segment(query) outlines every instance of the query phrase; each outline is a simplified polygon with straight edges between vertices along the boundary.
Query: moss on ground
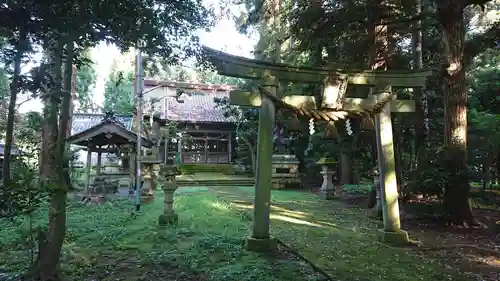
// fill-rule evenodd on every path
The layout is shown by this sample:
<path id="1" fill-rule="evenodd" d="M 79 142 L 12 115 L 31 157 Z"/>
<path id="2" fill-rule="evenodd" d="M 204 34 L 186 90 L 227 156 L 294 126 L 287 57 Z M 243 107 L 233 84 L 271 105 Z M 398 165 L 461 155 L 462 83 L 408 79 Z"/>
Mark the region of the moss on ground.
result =
<path id="1" fill-rule="evenodd" d="M 175 207 L 179 215 L 179 225 L 175 228 L 157 228 L 157 220 L 163 209 L 163 195 L 159 191 L 153 203 L 144 206 L 139 215 L 132 216 L 133 203 L 125 199 L 117 200 L 108 205 L 84 207 L 75 202 L 70 203 L 68 209 L 68 230 L 63 250 L 63 268 L 68 280 L 201 280 L 233 281 L 322 280 L 321 276 L 312 272 L 308 265 L 296 259 L 290 258 L 265 256 L 244 251 L 242 243 L 251 226 L 253 189 L 246 187 L 180 188 L 177 193 Z M 404 281 L 427 280 L 460 280 L 458 275 L 435 262 L 418 255 L 410 249 L 392 248 L 378 242 L 375 236 L 379 224 L 367 218 L 364 210 L 343 207 L 342 203 L 333 201 L 322 201 L 310 193 L 280 190 L 272 192 L 272 231 L 275 236 L 294 248 L 337 280 Z M 28 256 L 21 243 L 27 223 L 0 221 L 0 272 L 7 271 L 11 273 L 22 272 L 27 266 Z M 46 214 L 38 213 L 34 224 L 43 224 L 46 220 Z"/>
<path id="2" fill-rule="evenodd" d="M 447 269 L 437 262 L 422 256 L 418 251 L 410 248 L 394 248 L 377 241 L 377 229 L 382 227 L 381 223 L 368 218 L 367 210 L 355 208 L 347 208 L 342 202 L 321 200 L 313 194 L 305 192 L 280 190 L 272 191 L 271 230 L 275 236 L 298 251 L 308 259 L 324 270 L 336 280 L 406 281 L 427 280 L 452 280 L 456 281 L 469 279 L 461 276 L 458 272 Z M 236 207 L 247 211 L 247 216 L 251 218 L 253 188 L 235 188 L 218 187 L 211 189 L 223 196 Z"/>
<path id="3" fill-rule="evenodd" d="M 243 247 L 243 242 L 248 233 L 249 222 L 244 212 L 229 204 L 218 195 L 203 188 L 192 188 L 184 190 L 181 188 L 176 196 L 175 207 L 179 215 L 179 224 L 174 228 L 157 228 L 158 217 L 163 212 L 163 194 L 159 191 L 154 202 L 144 206 L 139 215 L 132 216 L 133 202 L 125 199 L 116 200 L 109 204 L 98 206 L 82 206 L 75 202 L 70 203 L 68 209 L 68 228 L 63 250 L 63 269 L 67 280 L 114 280 L 187 280 L 200 281 L 204 280 L 231 281 L 260 280 L 264 281 L 293 280 L 303 281 L 322 280 L 320 275 L 314 273 L 306 263 L 289 258 L 285 255 L 275 256 L 264 256 L 245 251 Z M 28 262 L 27 250 L 23 249 L 21 235 L 27 226 L 21 219 L 17 221 L 0 221 L 0 273 L 5 272 L 12 274 L 20 273 L 27 269 Z M 34 224 L 43 226 L 46 217 L 45 213 L 39 213 Z"/>

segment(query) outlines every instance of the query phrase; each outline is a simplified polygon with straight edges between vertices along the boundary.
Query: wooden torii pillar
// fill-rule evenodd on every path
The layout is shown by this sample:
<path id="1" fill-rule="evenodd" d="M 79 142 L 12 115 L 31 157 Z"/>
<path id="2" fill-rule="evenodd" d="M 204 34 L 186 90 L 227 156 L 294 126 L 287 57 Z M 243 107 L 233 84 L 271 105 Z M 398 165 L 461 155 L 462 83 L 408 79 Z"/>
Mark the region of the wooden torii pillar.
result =
<path id="1" fill-rule="evenodd" d="M 205 48 L 208 58 L 215 66 L 220 74 L 235 77 L 251 79 L 262 79 L 261 88 L 266 91 L 266 95 L 259 92 L 246 92 L 237 90 L 230 92 L 230 102 L 235 105 L 260 107 L 257 164 L 252 235 L 246 241 L 247 249 L 261 252 L 273 250 L 276 244 L 269 234 L 270 213 L 271 175 L 270 165 L 272 161 L 272 130 L 275 120 L 275 102 L 280 102 L 284 105 L 307 110 L 317 110 L 314 96 L 308 95 L 295 95 L 278 98 L 278 80 L 317 84 L 322 84 L 334 73 L 340 77 L 345 77 L 347 84 L 360 85 L 367 85 L 373 88 L 373 94 L 366 99 L 342 97 L 338 96 L 341 91 L 339 85 L 325 85 L 324 98 L 335 103 L 340 100 L 338 111 L 361 111 L 376 107 L 378 103 L 383 105 L 376 115 L 376 133 L 383 212 L 384 228 L 379 231 L 380 240 L 396 244 L 408 243 L 408 235 L 405 231 L 401 230 L 395 169 L 393 136 L 392 129 L 391 112 L 414 112 L 414 100 L 396 100 L 391 93 L 391 87 L 413 88 L 425 86 L 426 78 L 432 74 L 431 70 L 409 71 L 382 71 L 370 70 L 350 71 L 332 70 L 317 68 L 296 67 L 283 64 L 274 64 L 230 55 L 209 48 Z M 330 92 L 329 87 L 338 88 Z"/>

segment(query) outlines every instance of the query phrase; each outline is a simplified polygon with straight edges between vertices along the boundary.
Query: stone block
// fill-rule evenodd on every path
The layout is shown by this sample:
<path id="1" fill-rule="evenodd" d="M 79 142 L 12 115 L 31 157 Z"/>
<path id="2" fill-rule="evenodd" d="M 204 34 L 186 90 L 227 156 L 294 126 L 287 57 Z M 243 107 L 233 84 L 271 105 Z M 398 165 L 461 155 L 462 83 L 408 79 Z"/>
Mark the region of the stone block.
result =
<path id="1" fill-rule="evenodd" d="M 154 201 L 154 195 L 146 194 L 141 194 L 140 198 L 140 202 L 143 203 L 149 203 L 153 201 Z"/>
<path id="2" fill-rule="evenodd" d="M 166 212 L 160 215 L 158 220 L 158 224 L 161 226 L 174 225 L 178 223 L 178 214 L 173 211 L 169 211 L 171 212 Z"/>
<path id="3" fill-rule="evenodd" d="M 332 189 L 330 190 L 319 190 L 318 194 L 320 198 L 324 199 L 325 200 L 331 200 L 335 198 L 334 190 Z"/>
<path id="4" fill-rule="evenodd" d="M 277 241 L 273 238 L 270 237 L 268 238 L 263 239 L 251 237 L 247 237 L 245 241 L 245 248 L 250 251 L 263 253 L 267 253 L 274 252 L 277 248 Z"/>
<path id="5" fill-rule="evenodd" d="M 408 232 L 401 230 L 394 232 L 387 231 L 383 229 L 379 229 L 377 233 L 378 240 L 381 242 L 396 246 L 402 246 L 409 245 L 410 243 Z"/>

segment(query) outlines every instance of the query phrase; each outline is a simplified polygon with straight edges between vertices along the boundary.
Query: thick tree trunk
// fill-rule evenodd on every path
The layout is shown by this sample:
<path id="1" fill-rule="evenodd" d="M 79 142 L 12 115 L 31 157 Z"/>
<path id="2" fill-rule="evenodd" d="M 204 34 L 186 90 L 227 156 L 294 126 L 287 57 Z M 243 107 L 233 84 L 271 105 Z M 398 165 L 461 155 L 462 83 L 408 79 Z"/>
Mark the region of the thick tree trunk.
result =
<path id="1" fill-rule="evenodd" d="M 27 40 L 27 32 L 25 28 L 21 26 L 17 43 L 16 48 L 16 53 L 14 59 L 14 67 L 12 81 L 10 87 L 10 99 L 8 109 L 6 129 L 5 145 L 4 149 L 3 170 L 3 185 L 6 187 L 10 186 L 11 182 L 11 170 L 10 166 L 11 160 L 11 153 L 13 142 L 14 119 L 15 119 L 17 97 L 21 80 L 21 68 L 22 58 L 25 52 Z"/>
<path id="2" fill-rule="evenodd" d="M 410 160 L 413 162 L 411 167 L 419 171 L 423 169 L 426 157 L 425 146 L 428 133 L 427 106 L 427 96 L 421 87 L 414 88 L 415 112 L 415 129 L 416 135 L 414 151 L 414 158 Z M 412 35 L 413 69 L 418 70 L 423 68 L 423 58 L 422 51 L 423 47 L 422 40 L 422 25 L 420 20 L 415 22 Z M 422 0 L 417 0 L 415 14 L 422 14 Z M 419 174 L 418 171 L 415 175 Z"/>
<path id="3" fill-rule="evenodd" d="M 63 166 L 61 160 L 61 151 L 58 132 L 58 110 L 60 102 L 61 90 L 61 83 L 62 45 L 62 41 L 52 38 L 46 49 L 49 53 L 50 69 L 49 73 L 50 77 L 44 97 L 44 103 L 43 150 L 44 162 L 42 164 L 42 182 L 49 187 L 51 193 L 49 203 L 48 230 L 45 235 L 41 235 L 45 240 L 40 242 L 40 251 L 32 275 L 33 279 L 38 280 L 47 281 L 60 280 L 59 271 L 60 259 L 60 255 L 65 235 L 66 225 L 66 211 L 67 189 L 63 175 Z"/>
<path id="4" fill-rule="evenodd" d="M 398 190 L 401 194 L 405 185 L 403 170 L 402 150 L 401 139 L 399 132 L 400 130 L 396 129 L 395 131 L 394 129 L 394 142 L 395 162 L 395 167 L 396 177 L 398 185 Z"/>
<path id="5" fill-rule="evenodd" d="M 346 184 L 351 184 L 353 181 L 352 177 L 353 175 L 353 171 L 352 160 L 350 155 L 344 152 L 341 152 L 340 157 L 340 185 L 342 186 Z"/>
<path id="6" fill-rule="evenodd" d="M 387 25 L 383 23 L 383 22 L 387 15 L 385 0 L 378 0 L 373 2 L 369 8 L 368 15 L 371 24 L 368 28 L 368 35 L 372 44 L 369 51 L 369 60 L 368 65 L 371 70 L 387 70 L 389 58 L 389 51 L 388 32 Z M 378 162 L 376 135 L 374 130 L 371 142 L 372 160 L 375 166 Z M 368 197 L 368 207 L 371 208 L 375 206 L 376 202 L 376 191 L 373 187 Z M 371 95 L 372 90 L 370 90 Z"/>
<path id="7" fill-rule="evenodd" d="M 69 148 L 66 144 L 66 138 L 69 136 L 70 120 L 72 113 L 72 94 L 73 68 L 73 58 L 74 52 L 73 41 L 71 40 L 67 43 L 66 52 L 66 56 L 64 64 L 63 93 L 59 120 L 58 143 L 58 150 L 59 162 L 65 187 L 69 189 L 71 184 L 69 172 Z"/>
<path id="8" fill-rule="evenodd" d="M 451 222 L 458 224 L 462 224 L 465 222 L 469 224 L 474 224 L 474 221 L 469 200 L 470 187 L 468 182 L 467 147 L 467 91 L 465 81 L 464 54 L 465 25 L 464 22 L 464 9 L 465 5 L 464 1 L 447 0 L 441 2 L 438 6 L 438 10 L 443 33 L 443 42 L 447 63 L 443 72 L 444 76 L 444 84 L 445 138 L 444 142 L 449 156 L 448 162 L 449 172 L 449 177 L 445 186 L 444 205 L 446 211 L 450 217 Z"/>

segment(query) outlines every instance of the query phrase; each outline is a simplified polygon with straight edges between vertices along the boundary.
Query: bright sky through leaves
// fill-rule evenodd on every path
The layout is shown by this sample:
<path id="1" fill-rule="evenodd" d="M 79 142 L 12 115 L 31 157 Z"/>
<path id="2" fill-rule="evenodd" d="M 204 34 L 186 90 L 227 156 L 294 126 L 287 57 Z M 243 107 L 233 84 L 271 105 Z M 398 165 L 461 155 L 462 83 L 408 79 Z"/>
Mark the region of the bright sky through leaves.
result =
<path id="1" fill-rule="evenodd" d="M 254 48 L 256 40 L 238 32 L 230 16 L 223 16 L 210 32 L 200 31 L 199 35 L 201 43 L 212 48 L 225 51 L 232 54 L 248 57 L 252 57 L 251 53 Z M 98 105 L 102 105 L 104 100 L 103 94 L 104 90 L 105 80 L 108 76 L 113 60 L 119 57 L 120 53 L 116 47 L 102 43 L 92 51 L 92 58 L 96 65 L 97 77 L 94 91 L 94 100 Z M 37 99 L 24 103 L 20 108 L 20 112 L 37 111 L 42 112 L 42 105 L 41 100 Z M 220 0 L 205 0 L 205 5 L 214 5 L 217 13 Z M 232 13 L 237 13 L 240 7 L 234 6 L 230 9 Z"/>

